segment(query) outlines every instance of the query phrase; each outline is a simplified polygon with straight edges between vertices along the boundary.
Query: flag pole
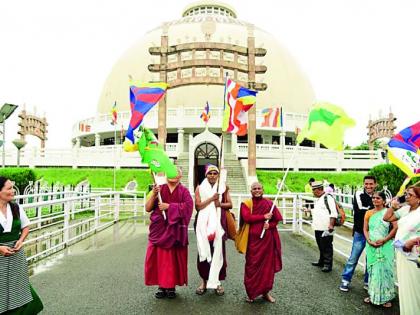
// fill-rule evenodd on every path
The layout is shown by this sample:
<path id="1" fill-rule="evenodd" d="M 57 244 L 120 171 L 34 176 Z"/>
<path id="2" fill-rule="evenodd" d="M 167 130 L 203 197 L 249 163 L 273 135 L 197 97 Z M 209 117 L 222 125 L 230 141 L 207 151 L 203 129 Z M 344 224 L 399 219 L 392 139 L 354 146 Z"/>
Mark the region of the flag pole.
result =
<path id="1" fill-rule="evenodd" d="M 220 180 L 221 170 L 224 165 L 224 160 L 223 162 L 224 156 L 223 156 L 224 136 L 223 126 L 224 120 L 224 115 L 226 103 L 226 87 L 228 76 L 228 72 L 226 72 L 225 75 L 225 85 L 224 90 L 223 105 L 222 124 L 222 129 L 221 140 L 219 156 L 219 175 L 217 187 L 217 193 L 219 193 Z"/>
<path id="2" fill-rule="evenodd" d="M 155 185 L 157 184 L 155 176 L 156 176 L 155 172 L 151 171 L 152 173 L 153 180 Z M 160 191 L 159 190 L 158 195 L 159 203 L 162 203 L 163 202 L 162 199 Z M 166 221 L 166 215 L 164 211 L 162 211 L 162 214 L 165 221 Z"/>
<path id="3" fill-rule="evenodd" d="M 298 151 L 299 144 L 298 142 L 294 148 L 293 153 L 289 161 L 288 162 L 288 166 L 281 182 L 274 200 L 269 213 L 273 213 L 274 208 L 280 193 L 282 188 L 283 188 L 284 184 L 290 168 L 291 163 L 293 160 L 297 151 Z M 265 229 L 263 229 L 260 236 L 261 240 L 263 238 L 265 233 Z M 265 223 L 268 223 L 269 221 L 270 220 L 265 220 Z"/>
<path id="4" fill-rule="evenodd" d="M 282 150 L 282 168 L 284 171 L 284 158 L 285 140 L 285 135 L 283 123 L 283 114 L 282 105 L 280 108 L 280 114 L 279 112 L 280 118 L 279 116 L 281 128 L 281 137 L 280 135 Z"/>
<path id="5" fill-rule="evenodd" d="M 114 163 L 113 180 L 113 189 L 115 192 L 116 188 L 116 149 L 116 122 L 114 122 Z"/>

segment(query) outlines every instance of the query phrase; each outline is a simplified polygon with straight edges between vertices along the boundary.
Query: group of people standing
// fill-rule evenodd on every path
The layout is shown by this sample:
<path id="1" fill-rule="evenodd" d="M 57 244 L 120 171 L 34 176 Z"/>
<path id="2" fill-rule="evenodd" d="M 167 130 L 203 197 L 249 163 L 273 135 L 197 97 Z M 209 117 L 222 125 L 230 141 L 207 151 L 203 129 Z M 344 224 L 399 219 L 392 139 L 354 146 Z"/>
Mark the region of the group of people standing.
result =
<path id="1" fill-rule="evenodd" d="M 353 275 L 362 252 L 366 247 L 366 270 L 363 283 L 369 294 L 363 302 L 390 308 L 396 295 L 394 283 L 397 279 L 401 314 L 406 315 L 418 314 L 420 307 L 420 271 L 418 264 L 420 245 L 420 187 L 412 186 L 407 189 L 403 199 L 395 198 L 388 204 L 384 193 L 376 190 L 377 184 L 375 176 L 365 176 L 363 182 L 364 190 L 355 193 L 353 200 L 353 238 L 351 254 L 344 268 L 339 289 L 344 292 L 349 291 Z M 177 296 L 175 287 L 188 284 L 188 227 L 192 216 L 194 203 L 189 191 L 180 182 L 182 172 L 178 169 L 178 176 L 167 180 L 166 185 L 154 185 L 152 193 L 146 202 L 146 211 L 151 213 L 148 241 L 145 263 L 145 285 L 158 286 L 155 298 L 173 298 Z M 201 281 L 195 291 L 196 295 L 203 295 L 211 288 L 219 297 L 225 292 L 221 282 L 227 278 L 226 242 L 228 238 L 228 218 L 232 203 L 228 188 L 219 183 L 219 168 L 210 164 L 205 171 L 206 178 L 197 188 L 194 195 L 196 214 L 194 228 L 197 241 L 197 268 Z M 13 314 L 35 314 L 42 310 L 42 303 L 29 281 L 25 256 L 22 249 L 23 243 L 29 232 L 29 220 L 20 206 L 14 202 L 13 184 L 8 178 L 0 177 L 0 313 Z M 249 227 L 245 255 L 244 284 L 247 296 L 246 301 L 251 303 L 259 296 L 272 303 L 276 301 L 271 295 L 275 274 L 282 269 L 281 244 L 277 226 L 283 217 L 271 200 L 264 198 L 262 185 L 258 182 L 251 185 L 252 198 L 240 203 L 240 225 Z M 320 254 L 319 259 L 311 264 L 328 273 L 333 268 L 333 238 L 339 212 L 337 203 L 332 195 L 325 193 L 322 182 L 312 181 L 311 188 L 316 200 L 311 211 L 313 218 L 312 224 Z M 396 257 L 396 276 L 393 270 Z"/>
<path id="2" fill-rule="evenodd" d="M 154 184 L 152 193 L 146 204 L 146 211 L 151 212 L 148 244 L 145 265 L 145 285 L 158 286 L 158 290 L 155 294 L 155 298 L 176 298 L 176 286 L 188 285 L 187 269 L 188 245 L 188 228 L 193 212 L 193 200 L 188 191 L 180 182 L 182 172 L 178 169 L 178 177 L 168 180 L 167 184 L 159 186 Z M 233 214 L 227 213 L 232 207 L 232 202 L 228 187 L 219 181 L 219 169 L 213 165 L 208 165 L 205 172 L 205 178 L 194 193 L 196 214 L 194 225 L 198 253 L 197 258 L 197 268 L 201 281 L 194 293 L 201 296 L 206 293 L 208 289 L 213 289 L 215 294 L 221 296 L 225 292 L 221 282 L 226 279 L 227 272 L 226 243 L 228 239 L 228 227 L 227 216 Z M 259 183 L 254 183 L 251 187 L 252 198 L 241 204 L 240 219 L 242 224 L 249 224 L 249 230 L 245 260 L 245 268 L 244 283 L 247 296 L 246 301 L 251 303 L 259 296 L 274 304 L 275 300 L 270 294 L 273 286 L 275 273 L 279 272 L 282 267 L 280 238 L 277 229 L 277 223 L 283 219 L 278 209 L 272 206 L 272 201 L 263 198 L 263 186 Z M 260 237 L 263 229 L 265 231 L 264 236 Z"/>
<path id="3" fill-rule="evenodd" d="M 409 260 L 417 261 L 419 256 L 420 244 L 420 187 L 410 186 L 405 193 L 405 202 L 400 198 L 393 198 L 390 204 L 387 204 L 385 193 L 380 191 L 376 191 L 377 184 L 375 176 L 365 176 L 363 184 L 364 189 L 355 193 L 353 200 L 353 239 L 351 253 L 343 269 L 341 282 L 339 289 L 344 292 L 349 291 L 352 278 L 363 250 L 366 246 L 366 267 L 364 277 L 364 287 L 368 292 L 369 296 L 364 299 L 365 303 L 380 305 L 386 308 L 392 307 L 392 300 L 396 297 L 395 286 L 395 281 L 398 281 L 400 308 L 401 314 L 418 314 L 420 308 L 420 270 L 416 264 Z M 319 260 L 311 264 L 320 267 L 323 272 L 328 272 L 332 270 L 333 254 L 333 239 L 335 224 L 338 215 L 337 204 L 332 196 L 325 193 L 322 182 L 312 181 L 311 185 L 314 196 L 318 198 L 315 202 L 312 212 L 313 220 L 312 225 L 320 254 Z M 397 277 L 395 277 L 394 258 L 396 254 Z"/>

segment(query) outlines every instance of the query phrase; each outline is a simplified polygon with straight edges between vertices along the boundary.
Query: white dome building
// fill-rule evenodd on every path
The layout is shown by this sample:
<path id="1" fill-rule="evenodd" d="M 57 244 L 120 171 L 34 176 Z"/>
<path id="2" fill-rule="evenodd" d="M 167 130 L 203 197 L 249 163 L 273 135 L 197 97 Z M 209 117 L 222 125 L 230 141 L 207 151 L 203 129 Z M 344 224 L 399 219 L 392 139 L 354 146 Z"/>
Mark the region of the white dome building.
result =
<path id="1" fill-rule="evenodd" d="M 146 115 L 143 124 L 157 133 L 159 120 L 163 131 L 166 127 L 166 143 L 168 153 L 195 173 L 190 177 L 190 184 L 197 181 L 202 175 L 194 169 L 210 161 L 215 162 L 215 154 L 219 149 L 218 137 L 221 133 L 225 72 L 233 80 L 244 86 L 258 90 L 256 110 L 256 118 L 249 117 L 256 122 L 256 146 L 266 144 L 279 144 L 283 140 L 285 145 L 294 144 L 296 128 L 302 128 L 306 120 L 308 111 L 314 100 L 314 94 L 310 83 L 286 49 L 279 44 L 273 36 L 248 22 L 238 19 L 235 10 L 231 6 L 215 1 L 200 1 L 185 8 L 180 19 L 164 23 L 148 33 L 129 49 L 113 67 L 104 85 L 97 108 L 97 116 L 79 122 L 74 126 L 72 140 L 75 146 L 101 146 L 114 144 L 114 128 L 110 123 L 110 112 L 112 105 L 116 101 L 118 114 L 117 145 L 122 143 L 120 128 L 127 126 L 130 118 L 129 101 L 129 77 L 143 82 L 156 81 L 167 81 L 170 86 L 163 101 Z M 226 151 L 228 159 L 236 160 L 247 157 L 247 136 L 227 135 L 226 140 Z M 277 127 L 260 127 L 263 121 L 262 108 L 283 107 L 284 133 Z M 205 125 L 199 117 L 207 101 L 210 105 L 211 117 L 205 132 Z M 166 123 L 164 116 L 158 114 L 159 105 L 166 110 Z M 256 156 L 262 153 L 257 149 Z M 165 134 L 159 132 L 160 138 Z"/>

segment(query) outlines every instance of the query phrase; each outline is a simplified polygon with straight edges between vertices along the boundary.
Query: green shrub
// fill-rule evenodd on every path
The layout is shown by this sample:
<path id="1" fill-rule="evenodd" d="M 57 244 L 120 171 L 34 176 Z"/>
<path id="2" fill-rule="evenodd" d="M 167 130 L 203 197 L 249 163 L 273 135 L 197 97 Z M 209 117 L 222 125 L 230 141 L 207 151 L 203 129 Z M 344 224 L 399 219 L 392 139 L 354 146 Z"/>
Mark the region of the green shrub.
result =
<path id="1" fill-rule="evenodd" d="M 15 186 L 18 188 L 20 193 L 23 194 L 25 187 L 28 186 L 30 181 L 34 182 L 36 179 L 36 177 L 33 169 L 25 168 L 3 168 L 5 169 L 0 169 L 0 176 L 3 176 L 15 182 Z"/>
<path id="2" fill-rule="evenodd" d="M 310 178 L 312 177 L 320 181 L 325 179 L 329 182 L 334 184 L 337 187 L 343 187 L 348 185 L 352 187 L 360 186 L 363 182 L 363 177 L 367 174 L 364 172 L 302 172 L 289 172 L 285 183 L 288 190 L 292 192 L 303 192 L 305 186 Z M 277 194 L 277 182 L 282 180 L 284 172 L 280 171 L 275 171 L 257 170 L 258 179 L 264 187 L 265 194 Z"/>
<path id="3" fill-rule="evenodd" d="M 35 171 L 37 179 L 42 179 L 50 184 L 59 182 L 65 185 L 76 185 L 82 181 L 87 179 L 93 188 L 112 188 L 113 184 L 114 170 L 112 169 L 95 168 L 89 169 L 53 168 L 36 168 Z M 147 191 L 148 185 L 152 183 L 152 179 L 149 171 L 144 169 L 120 169 L 116 171 L 116 189 L 119 190 L 123 189 L 128 182 L 135 179 L 138 184 L 137 191 Z"/>
<path id="4" fill-rule="evenodd" d="M 370 170 L 368 174 L 376 177 L 378 184 L 378 189 L 382 189 L 384 185 L 387 186 L 387 189 L 390 190 L 393 195 L 396 195 L 406 177 L 405 173 L 401 171 L 398 167 L 392 164 L 381 164 L 374 167 Z M 413 178 L 408 186 L 409 186 L 420 180 L 419 178 Z"/>

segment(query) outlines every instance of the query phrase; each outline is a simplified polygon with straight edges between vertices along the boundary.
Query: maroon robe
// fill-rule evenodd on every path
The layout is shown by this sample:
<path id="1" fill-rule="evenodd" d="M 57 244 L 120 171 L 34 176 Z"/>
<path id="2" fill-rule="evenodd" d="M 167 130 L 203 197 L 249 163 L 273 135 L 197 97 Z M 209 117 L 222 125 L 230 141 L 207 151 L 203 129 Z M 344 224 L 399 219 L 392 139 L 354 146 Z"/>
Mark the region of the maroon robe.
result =
<path id="1" fill-rule="evenodd" d="M 158 201 L 157 199 L 150 217 L 151 222 L 149 228 L 149 241 L 146 254 L 145 267 L 145 285 L 158 285 L 162 288 L 173 288 L 177 285 L 187 285 L 188 279 L 187 265 L 188 259 L 188 226 L 192 215 L 193 207 L 193 201 L 189 192 L 182 184 L 178 184 L 172 193 L 167 185 L 161 186 L 161 193 L 162 201 L 170 204 L 166 212 L 167 220 L 164 220 L 162 213 L 158 207 Z"/>
<path id="2" fill-rule="evenodd" d="M 267 293 L 272 290 L 275 274 L 282 269 L 281 248 L 281 244 L 279 234 L 277 230 L 277 223 L 283 219 L 277 207 L 274 207 L 272 219 L 269 222 L 269 229 L 266 230 L 263 239 L 260 238 L 264 223 L 264 215 L 270 211 L 273 202 L 264 198 L 252 198 L 253 205 L 252 214 L 247 206 L 243 202 L 241 205 L 241 219 L 245 222 L 250 224 L 249 235 L 246 256 L 244 283 L 248 297 L 252 300 L 259 296 Z"/>

